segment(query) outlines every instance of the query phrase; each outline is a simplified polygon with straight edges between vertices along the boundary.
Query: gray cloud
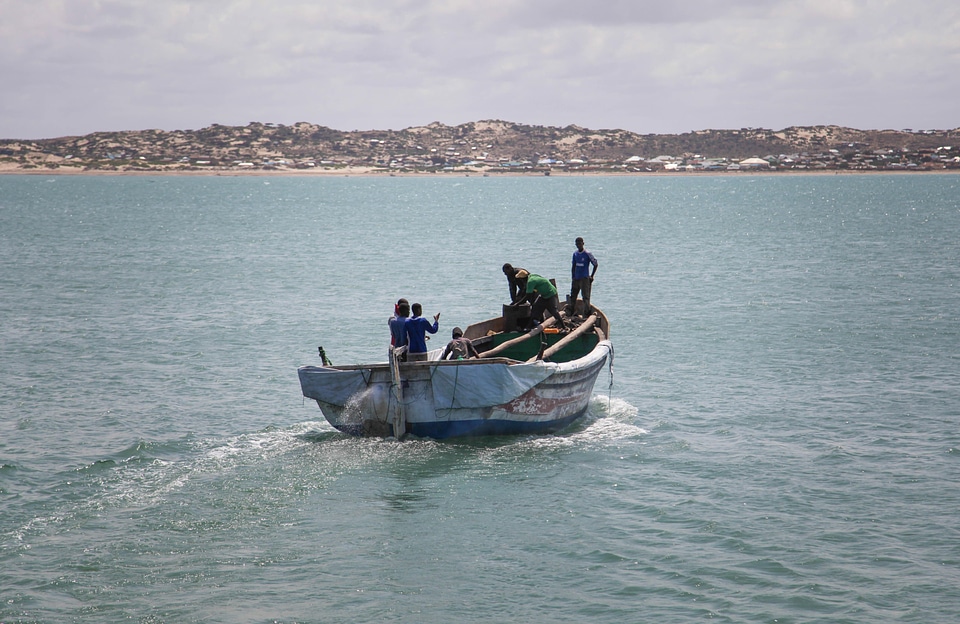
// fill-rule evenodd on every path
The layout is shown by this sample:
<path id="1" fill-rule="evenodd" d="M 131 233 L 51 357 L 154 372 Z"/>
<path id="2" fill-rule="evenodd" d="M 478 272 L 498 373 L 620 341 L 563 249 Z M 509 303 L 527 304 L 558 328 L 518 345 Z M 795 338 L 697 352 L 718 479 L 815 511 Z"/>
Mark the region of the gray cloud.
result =
<path id="1" fill-rule="evenodd" d="M 771 127 L 831 123 L 866 128 L 943 128 L 960 126 L 954 104 L 960 94 L 960 4 L 948 0 L 908 3 L 878 0 L 710 1 L 687 3 L 616 0 L 599 3 L 565 0 L 416 1 L 356 0 L 350 3 L 280 0 L 266 3 L 249 0 L 0 0 L 0 69 L 6 93 L 0 100 L 0 137 L 35 138 L 104 130 L 197 128 L 213 123 L 310 121 L 341 129 L 400 128 L 437 121 L 453 124 L 491 118 L 536 124 L 620 128 L 646 133 L 749 126 Z"/>

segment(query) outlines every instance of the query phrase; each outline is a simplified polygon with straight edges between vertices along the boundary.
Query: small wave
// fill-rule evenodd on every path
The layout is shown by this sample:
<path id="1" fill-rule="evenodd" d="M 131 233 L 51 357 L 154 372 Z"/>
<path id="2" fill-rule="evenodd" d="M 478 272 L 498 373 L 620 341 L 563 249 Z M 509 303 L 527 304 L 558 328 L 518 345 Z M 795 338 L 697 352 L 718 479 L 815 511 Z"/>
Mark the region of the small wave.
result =
<path id="1" fill-rule="evenodd" d="M 594 395 L 589 406 L 588 412 L 579 429 L 576 433 L 588 435 L 606 439 L 629 438 L 647 434 L 647 430 L 635 424 L 639 411 L 635 406 L 622 399 Z"/>
<path id="2" fill-rule="evenodd" d="M 103 470 L 108 470 L 117 465 L 116 461 L 112 459 L 100 459 L 75 469 L 75 472 L 90 474 Z"/>
<path id="3" fill-rule="evenodd" d="M 325 430 L 310 430 L 296 436 L 300 439 L 306 442 L 315 443 L 321 443 L 336 439 L 342 438 L 343 434 L 339 431 Z"/>

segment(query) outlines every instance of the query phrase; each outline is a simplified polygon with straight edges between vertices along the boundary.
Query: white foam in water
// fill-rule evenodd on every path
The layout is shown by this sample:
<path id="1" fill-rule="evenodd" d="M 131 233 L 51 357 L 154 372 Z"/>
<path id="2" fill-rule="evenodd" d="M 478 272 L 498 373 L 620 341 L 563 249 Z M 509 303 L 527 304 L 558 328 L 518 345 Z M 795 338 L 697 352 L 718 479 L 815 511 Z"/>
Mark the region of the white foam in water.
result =
<path id="1" fill-rule="evenodd" d="M 506 437 L 503 444 L 490 449 L 485 449 L 483 453 L 486 459 L 501 460 L 504 456 L 522 454 L 532 450 L 538 452 L 583 446 L 604 446 L 614 442 L 635 439 L 649 432 L 633 423 L 638 413 L 638 409 L 625 400 L 594 394 L 586 415 L 569 430 L 553 435 L 541 435 L 513 438 Z"/>
<path id="2" fill-rule="evenodd" d="M 238 467 L 257 462 L 268 461 L 289 452 L 297 447 L 305 447 L 314 443 L 303 439 L 303 434 L 325 427 L 326 423 L 308 421 L 286 429 L 262 431 L 234 436 L 221 440 L 209 439 L 196 442 L 200 455 L 188 454 L 183 460 L 170 460 L 156 459 L 145 464 L 135 464 L 127 460 L 113 476 L 117 482 L 103 484 L 107 493 L 96 504 L 102 507 L 116 506 L 131 507 L 149 506 L 163 501 L 166 497 L 183 488 L 193 479 L 206 474 L 228 472 Z"/>
<path id="3" fill-rule="evenodd" d="M 593 419 L 580 433 L 587 434 L 598 439 L 615 439 L 630 438 L 647 434 L 647 430 L 635 424 L 638 414 L 638 409 L 625 400 L 598 395 L 593 396 L 588 417 Z"/>

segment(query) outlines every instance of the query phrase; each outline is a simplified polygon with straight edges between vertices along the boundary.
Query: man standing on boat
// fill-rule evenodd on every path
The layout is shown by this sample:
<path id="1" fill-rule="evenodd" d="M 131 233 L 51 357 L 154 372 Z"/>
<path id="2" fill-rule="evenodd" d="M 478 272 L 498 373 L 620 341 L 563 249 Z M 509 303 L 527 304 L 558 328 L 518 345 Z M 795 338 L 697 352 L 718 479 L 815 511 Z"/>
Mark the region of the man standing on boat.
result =
<path id="1" fill-rule="evenodd" d="M 583 304 L 583 317 L 589 316 L 591 310 L 590 301 L 593 280 L 598 267 L 598 262 L 592 254 L 584 248 L 584 241 L 582 237 L 577 237 L 575 241 L 577 251 L 573 252 L 571 273 L 572 281 L 568 312 L 568 316 L 573 316 L 575 312 L 575 307 L 578 294 L 582 294 Z M 592 264 L 592 272 L 590 267 Z"/>
<path id="2" fill-rule="evenodd" d="M 413 316 L 405 321 L 405 328 L 407 337 L 408 353 L 408 361 L 425 361 L 427 358 L 426 338 L 425 334 L 428 332 L 432 334 L 437 333 L 439 327 L 438 324 L 440 313 L 435 314 L 432 326 L 426 319 L 421 317 L 422 311 L 422 307 L 420 303 L 413 303 L 412 308 Z"/>
<path id="3" fill-rule="evenodd" d="M 391 334 L 391 347 L 396 348 L 407 346 L 407 337 L 405 325 L 407 318 L 410 314 L 410 303 L 404 298 L 400 298 L 395 306 L 395 312 L 393 316 L 388 319 L 388 324 Z M 406 353 L 401 360 L 406 361 Z"/>
<path id="4" fill-rule="evenodd" d="M 534 322 L 539 324 L 545 311 L 549 312 L 556 321 L 556 327 L 561 330 L 565 330 L 565 324 L 558 310 L 559 302 L 557 289 L 548 279 L 536 274 L 530 273 L 527 280 L 526 292 L 528 296 L 534 294 L 538 296 L 532 305 L 531 318 Z"/>

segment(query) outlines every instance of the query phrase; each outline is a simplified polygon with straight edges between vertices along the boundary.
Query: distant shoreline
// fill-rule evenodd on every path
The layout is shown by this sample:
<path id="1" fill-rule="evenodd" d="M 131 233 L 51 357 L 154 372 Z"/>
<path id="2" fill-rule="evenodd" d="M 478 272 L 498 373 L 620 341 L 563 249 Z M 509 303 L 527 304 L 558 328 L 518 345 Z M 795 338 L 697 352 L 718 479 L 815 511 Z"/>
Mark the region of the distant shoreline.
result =
<path id="1" fill-rule="evenodd" d="M 25 169 L 0 166 L 0 175 L 49 176 L 75 177 L 80 176 L 103 177 L 281 177 L 304 178 L 354 177 L 416 177 L 421 178 L 472 177 L 662 177 L 689 178 L 727 176 L 850 176 L 899 175 L 903 176 L 944 174 L 953 175 L 960 173 L 960 169 L 874 170 L 854 170 L 824 169 L 684 171 L 569 171 L 558 170 L 542 171 L 449 171 L 431 172 L 403 171 L 387 171 L 364 167 L 349 167 L 333 170 L 274 169 L 270 170 L 146 170 L 142 171 L 90 170 L 67 168 L 49 169 L 43 168 Z"/>
<path id="2" fill-rule="evenodd" d="M 757 174 L 838 174 L 960 169 L 960 128 L 947 131 L 865 131 L 835 126 L 792 127 L 777 131 L 759 128 L 697 131 L 678 135 L 642 135 L 622 130 L 591 130 L 577 126 L 557 127 L 530 126 L 488 119 L 452 127 L 437 123 L 398 131 L 342 131 L 304 122 L 289 126 L 252 122 L 246 126 L 213 125 L 199 130 L 100 132 L 79 136 L 31 141 L 0 140 L 0 173 L 61 175 L 356 176 L 539 176 L 706 175 Z"/>

